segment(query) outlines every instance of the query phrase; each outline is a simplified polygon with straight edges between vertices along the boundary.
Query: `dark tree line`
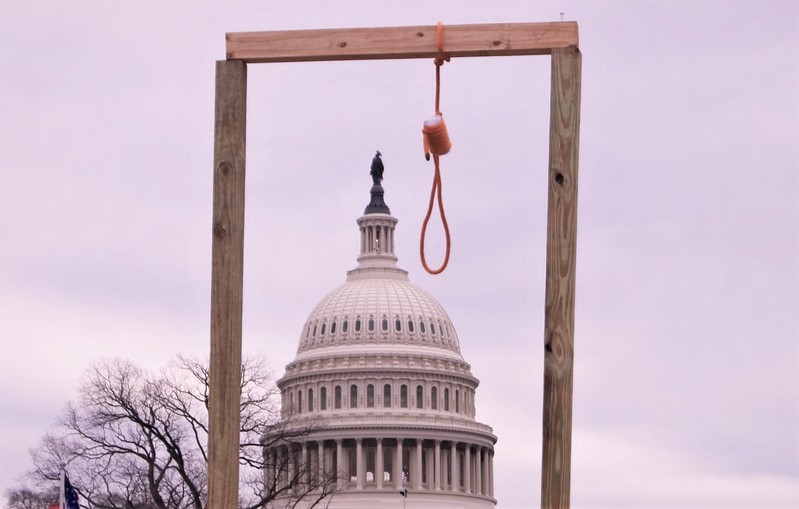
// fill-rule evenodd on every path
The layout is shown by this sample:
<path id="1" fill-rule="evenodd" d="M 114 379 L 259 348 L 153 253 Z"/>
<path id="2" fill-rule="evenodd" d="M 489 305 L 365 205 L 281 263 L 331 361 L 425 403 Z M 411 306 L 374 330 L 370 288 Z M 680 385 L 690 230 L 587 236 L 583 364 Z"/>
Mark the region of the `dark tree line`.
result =
<path id="1" fill-rule="evenodd" d="M 99 362 L 88 370 L 79 392 L 79 400 L 67 406 L 54 431 L 44 436 L 40 444 L 31 451 L 33 468 L 26 476 L 24 485 L 6 492 L 9 509 L 41 508 L 58 500 L 58 482 L 62 465 L 67 469 L 71 482 L 87 507 L 103 509 L 201 509 L 205 507 L 207 491 L 208 369 L 205 363 L 179 357 L 168 368 L 156 373 L 148 372 L 128 361 L 118 360 Z M 262 359 L 248 359 L 243 363 L 241 384 L 240 509 L 256 509 L 277 498 L 289 506 L 299 503 L 312 507 L 326 500 L 335 488 L 335 480 L 307 474 L 309 466 L 264 465 L 263 446 L 298 440 L 315 430 L 315 424 L 296 425 L 290 420 L 280 421 L 279 392 Z M 290 471 L 294 477 L 287 483 L 270 482 L 266 475 L 277 477 Z"/>

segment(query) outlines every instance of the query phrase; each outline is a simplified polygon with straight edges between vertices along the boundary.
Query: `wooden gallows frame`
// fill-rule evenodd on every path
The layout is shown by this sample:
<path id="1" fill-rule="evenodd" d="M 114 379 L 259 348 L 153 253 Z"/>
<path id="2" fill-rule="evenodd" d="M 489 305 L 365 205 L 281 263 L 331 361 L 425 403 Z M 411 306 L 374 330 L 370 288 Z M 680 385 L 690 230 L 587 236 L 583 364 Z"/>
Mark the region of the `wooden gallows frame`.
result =
<path id="1" fill-rule="evenodd" d="M 437 26 L 401 27 L 226 33 L 226 60 L 216 61 L 216 76 L 213 205 L 209 441 L 208 474 L 208 508 L 231 509 L 238 506 L 239 466 L 238 462 L 240 403 L 245 173 L 246 94 L 247 63 L 385 59 L 434 58 L 439 54 L 436 40 Z M 444 50 L 453 57 L 551 55 L 551 85 L 544 340 L 544 382 L 541 505 L 547 507 L 569 507 L 570 483 L 576 247 L 577 190 L 581 81 L 581 63 L 577 22 L 456 25 L 446 25 Z"/>

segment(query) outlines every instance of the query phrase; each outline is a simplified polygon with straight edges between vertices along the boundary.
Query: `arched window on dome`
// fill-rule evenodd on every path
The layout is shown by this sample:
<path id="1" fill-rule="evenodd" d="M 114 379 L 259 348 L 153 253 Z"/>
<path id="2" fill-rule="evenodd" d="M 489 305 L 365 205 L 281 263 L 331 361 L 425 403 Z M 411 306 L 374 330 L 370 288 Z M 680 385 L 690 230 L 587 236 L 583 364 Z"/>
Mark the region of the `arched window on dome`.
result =
<path id="1" fill-rule="evenodd" d="M 305 333 L 305 337 L 307 340 L 310 336 L 310 331 L 311 327 L 309 323 L 308 325 L 307 323 Z"/>
<path id="2" fill-rule="evenodd" d="M 416 408 L 419 409 L 423 409 L 424 407 L 424 390 L 422 386 L 421 385 L 417 385 L 416 392 Z"/>
<path id="3" fill-rule="evenodd" d="M 312 337 L 315 337 L 316 335 L 317 330 L 317 326 L 315 323 L 313 327 Z"/>
<path id="4" fill-rule="evenodd" d="M 357 408 L 358 396 L 358 388 L 356 384 L 352 384 L 350 387 L 350 400 L 349 404 L 350 408 Z"/>
<path id="5" fill-rule="evenodd" d="M 342 404 L 342 390 L 340 385 L 336 385 L 334 391 L 334 408 L 336 409 L 340 409 Z"/>
<path id="6" fill-rule="evenodd" d="M 387 332 L 389 327 L 388 319 L 384 316 L 381 321 L 381 329 L 383 332 Z"/>
<path id="7" fill-rule="evenodd" d="M 407 326 L 409 332 L 412 333 L 414 332 L 414 324 L 412 319 L 409 315 L 408 319 Z"/>
<path id="8" fill-rule="evenodd" d="M 430 322 L 430 329 L 431 335 L 435 335 L 436 333 L 435 324 L 432 322 Z"/>
<path id="9" fill-rule="evenodd" d="M 307 408 L 309 412 L 313 412 L 314 408 L 314 393 L 312 388 L 308 388 L 307 404 Z"/>
<path id="10" fill-rule="evenodd" d="M 421 334 L 425 334 L 426 332 L 425 323 L 420 318 L 419 325 L 419 329 Z"/>
<path id="11" fill-rule="evenodd" d="M 373 332 L 375 329 L 375 322 L 373 318 L 371 317 L 370 317 L 367 323 L 367 327 L 369 332 Z"/>
<path id="12" fill-rule="evenodd" d="M 288 412 L 293 414 L 294 410 L 294 393 L 290 391 L 288 395 Z"/>
<path id="13" fill-rule="evenodd" d="M 327 408 L 327 388 L 323 386 L 320 390 L 320 410 L 326 410 Z"/>
<path id="14" fill-rule="evenodd" d="M 348 327 L 349 323 L 348 319 L 345 318 L 342 324 L 342 333 L 347 333 L 348 331 Z"/>
<path id="15" fill-rule="evenodd" d="M 303 404 L 302 391 L 301 389 L 297 391 L 297 393 L 298 413 L 302 413 L 303 409 Z"/>
<path id="16" fill-rule="evenodd" d="M 383 388 L 383 406 L 386 408 L 390 408 L 392 405 L 392 388 L 390 384 L 385 384 Z"/>
<path id="17" fill-rule="evenodd" d="M 375 398 L 374 384 L 368 384 L 367 387 L 367 396 L 366 406 L 369 408 L 374 408 L 375 404 L 374 400 Z"/>
<path id="18" fill-rule="evenodd" d="M 408 386 L 404 384 L 401 385 L 400 396 L 400 406 L 403 408 L 408 408 Z"/>
<path id="19" fill-rule="evenodd" d="M 438 408 L 438 391 L 436 386 L 431 387 L 431 409 L 433 410 L 437 410 Z"/>
<path id="20" fill-rule="evenodd" d="M 401 332 L 402 326 L 402 322 L 398 315 L 395 319 L 395 331 L 397 332 Z"/>
<path id="21" fill-rule="evenodd" d="M 439 331 L 439 335 L 443 337 L 444 337 L 444 331 L 442 326 L 440 322 L 439 321 L 438 327 Z"/>
<path id="22" fill-rule="evenodd" d="M 337 324 L 336 320 L 332 321 L 330 329 L 330 334 L 332 335 L 336 333 Z"/>
<path id="23" fill-rule="evenodd" d="M 448 411 L 450 410 L 449 389 L 450 388 L 444 388 L 444 411 Z"/>
<path id="24" fill-rule="evenodd" d="M 360 318 L 357 318 L 355 322 L 355 326 L 354 329 L 356 333 L 361 331 L 361 322 Z"/>
<path id="25" fill-rule="evenodd" d="M 324 336 L 326 327 L 326 323 L 323 322 L 321 326 L 320 332 L 320 336 Z"/>
<path id="26" fill-rule="evenodd" d="M 456 389 L 455 392 L 455 409 L 456 413 L 460 413 L 460 391 Z"/>

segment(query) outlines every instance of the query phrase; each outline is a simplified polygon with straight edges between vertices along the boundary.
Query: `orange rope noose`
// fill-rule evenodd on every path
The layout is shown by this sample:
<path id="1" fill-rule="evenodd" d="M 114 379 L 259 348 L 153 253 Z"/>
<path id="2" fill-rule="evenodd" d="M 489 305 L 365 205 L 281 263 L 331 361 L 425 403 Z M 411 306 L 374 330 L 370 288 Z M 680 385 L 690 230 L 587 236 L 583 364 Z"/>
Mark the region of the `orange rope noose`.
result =
<path id="1" fill-rule="evenodd" d="M 432 152 L 435 170 L 427 213 L 423 221 L 420 239 L 420 254 L 422 265 L 427 272 L 433 275 L 439 274 L 444 271 L 449 261 L 451 242 L 449 229 L 444 210 L 442 198 L 442 188 L 439 161 L 439 156 L 449 152 L 451 144 L 439 105 L 440 101 L 440 69 L 442 65 L 450 60 L 450 55 L 443 51 L 443 25 L 440 21 L 437 26 L 437 43 L 439 54 L 434 60 L 436 68 L 435 117 L 423 124 L 423 136 L 425 156 L 428 160 Z M 425 245 L 426 229 L 432 213 L 434 202 L 438 198 L 438 207 L 446 238 L 446 248 L 445 255 L 442 265 L 437 269 L 431 269 L 426 261 L 425 252 Z"/>

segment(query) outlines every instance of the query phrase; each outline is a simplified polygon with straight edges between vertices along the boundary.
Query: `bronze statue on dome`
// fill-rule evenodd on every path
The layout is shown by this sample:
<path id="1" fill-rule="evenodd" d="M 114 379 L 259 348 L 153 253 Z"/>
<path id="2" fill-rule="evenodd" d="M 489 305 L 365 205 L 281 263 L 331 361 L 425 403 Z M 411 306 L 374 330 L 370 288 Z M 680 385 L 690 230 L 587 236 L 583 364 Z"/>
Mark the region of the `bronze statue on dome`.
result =
<path id="1" fill-rule="evenodd" d="M 370 170 L 370 174 L 372 178 L 373 184 L 370 190 L 370 201 L 365 210 L 364 214 L 371 214 L 375 213 L 390 214 L 390 210 L 384 200 L 384 190 L 381 184 L 383 179 L 384 167 L 381 157 L 382 153 L 378 150 L 373 158 Z"/>
<path id="2" fill-rule="evenodd" d="M 373 184 L 376 185 L 380 185 L 383 179 L 383 175 L 384 167 L 381 158 L 381 154 L 378 149 L 372 161 L 371 166 L 370 175 L 372 176 Z"/>

